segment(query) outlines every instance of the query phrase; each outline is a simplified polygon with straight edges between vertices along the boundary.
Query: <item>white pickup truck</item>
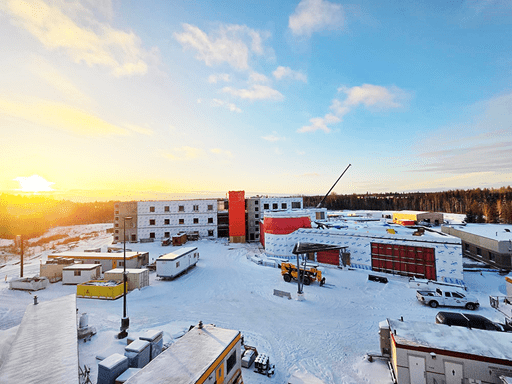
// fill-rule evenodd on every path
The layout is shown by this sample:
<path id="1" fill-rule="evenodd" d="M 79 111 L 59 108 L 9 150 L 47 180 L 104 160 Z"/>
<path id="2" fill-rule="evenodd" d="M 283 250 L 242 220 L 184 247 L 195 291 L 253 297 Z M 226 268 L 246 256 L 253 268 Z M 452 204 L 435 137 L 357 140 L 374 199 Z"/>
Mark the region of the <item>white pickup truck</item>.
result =
<path id="1" fill-rule="evenodd" d="M 475 297 L 467 296 L 463 293 L 453 290 L 437 288 L 433 291 L 418 290 L 416 294 L 418 300 L 424 304 L 434 308 L 441 306 L 445 306 L 464 307 L 469 310 L 476 310 L 479 306 L 479 302 Z"/>

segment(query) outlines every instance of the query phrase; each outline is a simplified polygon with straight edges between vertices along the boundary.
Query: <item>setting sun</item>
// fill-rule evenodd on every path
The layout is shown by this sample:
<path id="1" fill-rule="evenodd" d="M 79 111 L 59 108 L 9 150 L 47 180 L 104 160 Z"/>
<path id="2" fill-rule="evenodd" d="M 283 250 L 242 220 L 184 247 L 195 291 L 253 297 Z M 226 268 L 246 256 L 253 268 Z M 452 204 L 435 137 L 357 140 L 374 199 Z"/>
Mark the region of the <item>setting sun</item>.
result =
<path id="1" fill-rule="evenodd" d="M 29 177 L 18 177 L 13 180 L 19 181 L 20 187 L 19 191 L 24 192 L 34 192 L 32 193 L 52 191 L 51 185 L 55 183 L 46 180 L 42 177 L 37 175 L 33 175 Z"/>

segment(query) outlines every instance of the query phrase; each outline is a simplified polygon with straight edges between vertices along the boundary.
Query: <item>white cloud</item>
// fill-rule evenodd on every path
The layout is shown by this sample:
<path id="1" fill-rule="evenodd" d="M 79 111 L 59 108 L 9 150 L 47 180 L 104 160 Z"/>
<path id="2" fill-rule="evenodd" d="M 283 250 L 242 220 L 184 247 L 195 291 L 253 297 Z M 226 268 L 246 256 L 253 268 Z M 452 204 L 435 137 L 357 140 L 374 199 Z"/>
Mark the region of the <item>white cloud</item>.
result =
<path id="1" fill-rule="evenodd" d="M 243 99 L 256 100 L 270 99 L 271 100 L 282 100 L 284 97 L 280 92 L 268 86 L 259 84 L 255 84 L 248 89 L 235 89 L 231 87 L 223 87 L 222 92 L 231 94 L 231 95 L 239 97 Z"/>
<path id="2" fill-rule="evenodd" d="M 261 138 L 267 141 L 272 142 L 281 141 L 287 139 L 284 137 L 280 137 L 276 134 L 278 133 L 274 131 L 273 133 L 266 136 L 262 136 Z"/>
<path id="3" fill-rule="evenodd" d="M 338 29 L 342 27 L 345 20 L 345 16 L 341 5 L 322 0 L 302 0 L 298 5 L 294 12 L 289 18 L 289 27 L 294 35 L 300 35 L 311 36 L 312 33 L 317 31 Z"/>
<path id="4" fill-rule="evenodd" d="M 221 155 L 229 157 L 233 157 L 231 151 L 227 150 L 223 150 L 219 148 L 214 148 L 210 150 L 210 152 L 217 155 Z"/>
<path id="5" fill-rule="evenodd" d="M 269 81 L 268 77 L 263 74 L 256 72 L 252 72 L 249 76 L 249 81 L 253 83 L 268 83 Z"/>
<path id="6" fill-rule="evenodd" d="M 241 113 L 243 111 L 242 110 L 232 103 L 218 99 L 213 99 L 212 101 L 212 105 L 215 107 L 223 107 L 228 109 L 233 112 Z"/>
<path id="7" fill-rule="evenodd" d="M 179 148 L 174 148 L 174 153 L 164 153 L 163 156 L 164 157 L 171 160 L 191 160 L 199 158 L 203 154 L 203 150 L 199 148 L 196 148 L 188 146 L 183 146 Z"/>
<path id="8" fill-rule="evenodd" d="M 227 63 L 236 69 L 241 70 L 249 69 L 249 60 L 252 55 L 263 55 L 266 50 L 262 43 L 268 36 L 252 29 L 244 25 L 222 25 L 219 30 L 209 35 L 196 26 L 188 24 L 183 24 L 183 33 L 174 33 L 174 38 L 186 49 L 191 49 L 196 51 L 196 59 L 204 61 L 207 66 L 212 66 L 216 64 Z"/>
<path id="9" fill-rule="evenodd" d="M 208 78 L 208 82 L 211 83 L 215 84 L 220 81 L 226 82 L 230 82 L 231 80 L 231 78 L 229 74 L 213 74 L 215 75 L 210 75 Z"/>
<path id="10" fill-rule="evenodd" d="M 373 111 L 395 108 L 401 107 L 403 101 L 407 96 L 406 92 L 394 86 L 389 88 L 368 84 L 363 85 L 350 88 L 346 87 L 340 87 L 337 91 L 345 93 L 346 97 L 344 100 L 334 99 L 331 104 L 330 108 L 333 113 L 328 113 L 323 117 L 318 117 L 310 119 L 311 125 L 301 127 L 297 132 L 314 132 L 320 129 L 328 134 L 331 130 L 328 126 L 340 122 L 344 116 L 355 108 L 362 105 L 367 109 Z"/>
<path id="11" fill-rule="evenodd" d="M 154 132 L 151 128 L 147 127 L 143 127 L 135 125 L 129 124 L 125 124 L 125 127 L 131 131 L 137 133 L 142 134 L 147 136 L 151 136 L 155 133 Z"/>
<path id="12" fill-rule="evenodd" d="M 88 66 L 99 65 L 109 67 L 115 76 L 139 75 L 147 72 L 148 67 L 145 61 L 148 55 L 141 46 L 141 40 L 132 32 L 126 32 L 112 28 L 111 26 L 93 19 L 91 14 L 79 4 L 48 5 L 43 0 L 34 0 L 30 2 L 8 0 L 0 5 L 0 9 L 9 15 L 12 23 L 25 29 L 41 42 L 48 49 L 52 51 L 57 50 L 65 52 L 75 63 L 85 62 Z M 78 19 L 82 25 L 79 26 Z M 67 15 L 65 11 L 71 15 Z"/>
<path id="13" fill-rule="evenodd" d="M 275 147 L 277 148 L 274 148 L 274 153 L 277 155 L 283 155 L 283 151 L 279 148 Z"/>
<path id="14" fill-rule="evenodd" d="M 288 77 L 298 81 L 307 82 L 307 76 L 304 74 L 298 71 L 293 70 L 289 67 L 279 66 L 276 70 L 272 72 L 273 76 L 277 79 L 279 80 L 285 77 Z"/>

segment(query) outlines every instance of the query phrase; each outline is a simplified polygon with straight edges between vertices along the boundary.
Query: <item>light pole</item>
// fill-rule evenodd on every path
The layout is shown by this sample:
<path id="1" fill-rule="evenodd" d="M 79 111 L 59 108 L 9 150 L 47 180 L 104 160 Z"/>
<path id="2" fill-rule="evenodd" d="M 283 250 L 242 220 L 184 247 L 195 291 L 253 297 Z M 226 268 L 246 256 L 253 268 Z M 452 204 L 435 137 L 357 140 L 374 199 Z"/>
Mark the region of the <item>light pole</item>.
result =
<path id="1" fill-rule="evenodd" d="M 128 216 L 123 218 L 123 277 L 124 290 L 123 299 L 123 316 L 121 322 L 120 332 L 118 335 L 118 339 L 123 339 L 128 335 L 127 330 L 129 327 L 129 319 L 126 312 L 126 286 L 127 282 L 126 269 L 126 220 L 130 220 L 133 218 Z"/>

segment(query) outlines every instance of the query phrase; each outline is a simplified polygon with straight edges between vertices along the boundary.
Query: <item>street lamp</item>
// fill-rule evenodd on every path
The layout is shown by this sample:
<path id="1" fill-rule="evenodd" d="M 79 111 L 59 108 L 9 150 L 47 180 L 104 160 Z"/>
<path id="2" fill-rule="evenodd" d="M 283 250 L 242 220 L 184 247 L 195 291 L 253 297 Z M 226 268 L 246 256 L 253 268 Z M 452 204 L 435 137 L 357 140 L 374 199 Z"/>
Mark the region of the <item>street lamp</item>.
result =
<path id="1" fill-rule="evenodd" d="M 121 322 L 120 332 L 118 335 L 118 339 L 123 339 L 128 335 L 127 330 L 129 327 L 129 319 L 126 312 L 126 287 L 127 283 L 126 268 L 126 220 L 130 220 L 133 218 L 128 216 L 123 218 L 123 270 L 124 268 L 123 275 L 124 292 L 123 297 L 123 316 Z"/>

